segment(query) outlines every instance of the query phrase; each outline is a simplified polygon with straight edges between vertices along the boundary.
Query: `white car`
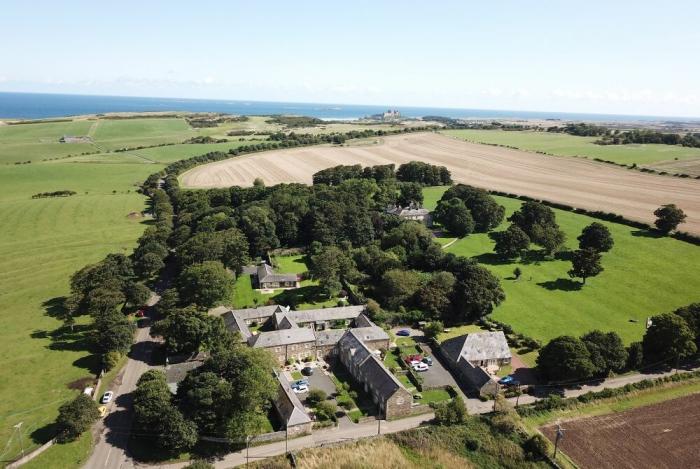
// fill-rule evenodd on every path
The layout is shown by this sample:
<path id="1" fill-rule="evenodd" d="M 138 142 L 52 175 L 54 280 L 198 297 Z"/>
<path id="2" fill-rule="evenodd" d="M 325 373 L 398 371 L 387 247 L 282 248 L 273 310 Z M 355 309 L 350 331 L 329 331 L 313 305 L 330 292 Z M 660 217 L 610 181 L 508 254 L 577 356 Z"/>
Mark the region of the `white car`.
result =
<path id="1" fill-rule="evenodd" d="M 414 367 L 414 366 L 419 364 L 422 363 L 421 361 L 417 360 L 411 360 L 409 364 Z"/>
<path id="2" fill-rule="evenodd" d="M 101 400 L 102 405 L 103 404 L 107 404 L 111 402 L 113 398 L 113 394 L 114 395 L 112 391 L 108 391 L 106 392 L 105 392 Z"/>
<path id="3" fill-rule="evenodd" d="M 429 366 L 427 364 L 420 362 L 417 363 L 412 365 L 413 370 L 417 372 L 424 372 L 428 370 L 429 368 Z"/>
<path id="4" fill-rule="evenodd" d="M 299 394 L 304 393 L 308 391 L 308 386 L 306 385 L 299 385 L 292 388 L 293 392 Z"/>

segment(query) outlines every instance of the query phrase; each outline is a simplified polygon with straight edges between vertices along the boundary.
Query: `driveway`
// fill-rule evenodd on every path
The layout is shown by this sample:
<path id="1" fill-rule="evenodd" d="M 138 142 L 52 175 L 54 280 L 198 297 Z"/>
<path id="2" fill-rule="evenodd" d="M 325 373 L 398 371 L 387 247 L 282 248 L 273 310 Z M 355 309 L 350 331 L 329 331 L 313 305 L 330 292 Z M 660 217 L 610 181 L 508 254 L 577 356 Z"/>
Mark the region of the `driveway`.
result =
<path id="1" fill-rule="evenodd" d="M 444 366 L 435 355 L 430 355 L 433 359 L 433 365 L 429 367 L 428 371 L 416 373 L 423 378 L 423 383 L 425 387 L 438 387 L 450 385 L 459 390 L 459 386 L 452 375 Z"/>
<path id="2" fill-rule="evenodd" d="M 333 396 L 337 391 L 336 387 L 334 383 L 328 375 L 320 368 L 314 368 L 314 374 L 308 377 L 309 381 L 309 389 L 320 389 L 324 391 L 328 396 Z M 305 404 L 307 394 L 302 395 L 302 400 Z"/>

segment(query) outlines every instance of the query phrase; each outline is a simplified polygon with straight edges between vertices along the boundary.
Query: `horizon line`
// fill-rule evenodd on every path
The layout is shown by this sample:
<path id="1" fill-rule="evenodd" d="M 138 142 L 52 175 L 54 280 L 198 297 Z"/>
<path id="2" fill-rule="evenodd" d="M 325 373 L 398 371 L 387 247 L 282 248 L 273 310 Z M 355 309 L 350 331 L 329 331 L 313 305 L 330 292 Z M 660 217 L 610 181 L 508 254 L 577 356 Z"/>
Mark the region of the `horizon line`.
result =
<path id="1" fill-rule="evenodd" d="M 161 100 L 180 100 L 214 102 L 223 102 L 230 101 L 238 103 L 295 104 L 333 106 L 374 107 L 400 111 L 401 107 L 414 109 L 464 111 L 520 112 L 524 113 L 555 114 L 565 114 L 585 116 L 636 117 L 667 119 L 688 119 L 694 121 L 700 121 L 700 116 L 680 116 L 645 114 L 634 114 L 599 112 L 562 111 L 550 110 L 506 109 L 497 109 L 439 106 L 411 105 L 364 104 L 331 102 L 297 101 L 272 101 L 253 99 L 227 98 L 203 98 L 159 96 L 79 93 L 41 92 L 33 91 L 6 91 L 0 89 L 0 94 L 17 94 L 63 96 L 102 97 L 115 98 L 131 98 Z M 169 112 L 167 111 L 108 111 L 116 113 L 132 112 L 136 113 L 157 112 Z M 10 119 L 0 115 L 0 119 Z M 172 110 L 172 112 L 189 112 Z M 62 117 L 71 117 L 71 115 L 65 115 Z M 27 120 L 41 120 L 39 119 L 23 119 Z"/>

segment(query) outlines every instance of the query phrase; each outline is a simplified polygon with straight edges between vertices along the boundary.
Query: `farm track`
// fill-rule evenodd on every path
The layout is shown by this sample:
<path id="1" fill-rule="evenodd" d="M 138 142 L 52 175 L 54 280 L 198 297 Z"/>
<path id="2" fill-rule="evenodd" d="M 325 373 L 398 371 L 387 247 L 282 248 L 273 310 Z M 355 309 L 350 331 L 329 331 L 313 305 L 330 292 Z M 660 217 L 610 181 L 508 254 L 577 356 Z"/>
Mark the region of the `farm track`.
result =
<path id="1" fill-rule="evenodd" d="M 310 184 L 314 173 L 322 169 L 342 164 L 360 164 L 364 166 L 393 163 L 397 165 L 415 160 L 449 167 L 455 181 L 487 189 L 512 193 L 569 205 L 579 208 L 616 213 L 630 219 L 652 223 L 654 210 L 662 204 L 675 203 L 687 213 L 688 219 L 681 229 L 700 236 L 700 183 L 696 181 L 641 173 L 583 159 L 547 156 L 528 152 L 472 143 L 433 133 L 417 133 L 385 137 L 382 144 L 374 146 L 348 147 L 319 146 L 264 152 L 202 165 L 185 172 L 181 177 L 182 186 L 189 188 L 207 188 L 251 185 L 257 176 L 269 185 L 294 182 Z"/>

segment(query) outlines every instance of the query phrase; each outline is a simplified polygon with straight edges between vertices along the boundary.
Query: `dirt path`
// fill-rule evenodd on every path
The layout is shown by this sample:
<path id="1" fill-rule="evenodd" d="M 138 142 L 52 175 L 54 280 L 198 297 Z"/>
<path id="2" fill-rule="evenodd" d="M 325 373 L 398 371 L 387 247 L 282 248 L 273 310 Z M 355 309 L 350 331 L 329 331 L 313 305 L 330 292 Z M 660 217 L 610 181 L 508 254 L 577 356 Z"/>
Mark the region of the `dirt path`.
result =
<path id="1" fill-rule="evenodd" d="M 196 167 L 180 176 L 183 187 L 196 188 L 229 187 L 233 185 L 250 186 L 256 177 L 261 177 L 269 185 L 285 182 L 311 183 L 312 174 L 322 169 L 342 164 L 360 164 L 364 166 L 391 163 L 400 164 L 414 160 L 447 166 L 451 170 L 454 180 L 491 190 L 497 190 L 561 203 L 585 209 L 617 213 L 628 218 L 649 223 L 653 221 L 653 211 L 662 204 L 675 203 L 687 213 L 689 219 L 680 229 L 700 235 L 700 181 L 647 174 L 577 158 L 555 157 L 491 146 L 470 143 L 433 133 L 418 133 L 386 137 L 382 145 L 362 147 L 341 147 L 319 146 L 266 152 L 226 160 Z"/>

